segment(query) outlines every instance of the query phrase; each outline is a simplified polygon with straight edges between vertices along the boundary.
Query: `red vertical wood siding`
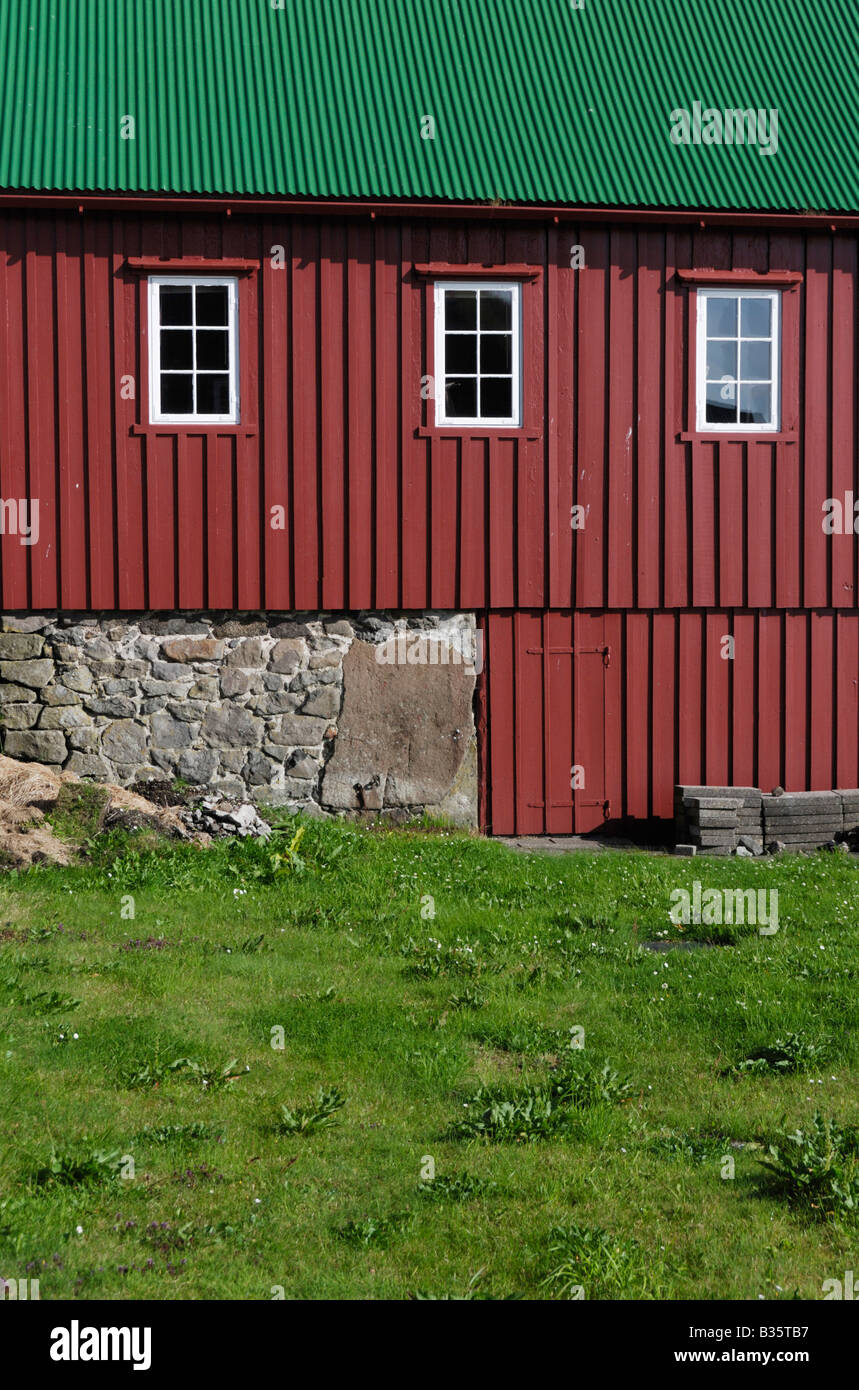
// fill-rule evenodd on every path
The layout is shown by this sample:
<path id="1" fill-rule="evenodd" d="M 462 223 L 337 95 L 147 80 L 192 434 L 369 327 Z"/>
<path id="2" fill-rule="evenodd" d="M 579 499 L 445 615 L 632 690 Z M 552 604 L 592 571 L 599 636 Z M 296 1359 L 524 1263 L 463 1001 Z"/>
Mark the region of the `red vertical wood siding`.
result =
<path id="1" fill-rule="evenodd" d="M 842 609 L 823 612 L 580 612 L 535 610 L 486 614 L 487 785 L 485 811 L 486 827 L 496 834 L 584 832 L 604 824 L 603 799 L 609 803 L 607 819 L 672 819 L 674 784 L 754 785 L 769 790 L 779 784 L 789 791 L 859 786 L 859 615 Z M 584 767 L 585 790 L 570 792 L 571 769 Z M 608 665 L 592 648 L 608 647 Z M 734 637 L 733 658 L 723 639 Z"/>
<path id="2" fill-rule="evenodd" d="M 857 247 L 854 234 L 741 234 L 594 225 L 449 224 L 441 221 L 4 214 L 0 218 L 0 486 L 4 497 L 39 496 L 41 537 L 34 547 L 2 545 L 2 605 L 119 608 L 587 607 L 625 609 L 857 607 L 857 537 L 822 533 L 822 502 L 858 490 Z M 128 255 L 250 259 L 259 269 L 240 278 L 241 430 L 204 427 L 181 436 L 147 429 L 146 278 L 127 269 Z M 805 279 L 783 295 L 783 424 L 792 441 L 689 439 L 694 386 L 693 291 L 674 272 L 686 266 L 732 270 L 794 270 Z M 431 296 L 414 265 L 530 265 L 537 275 L 523 284 L 524 429 L 436 433 L 422 381 L 431 371 Z M 571 247 L 584 246 L 586 269 L 571 269 Z M 571 506 L 585 508 L 584 530 L 571 527 Z M 275 507 L 284 507 L 285 530 L 269 525 Z"/>

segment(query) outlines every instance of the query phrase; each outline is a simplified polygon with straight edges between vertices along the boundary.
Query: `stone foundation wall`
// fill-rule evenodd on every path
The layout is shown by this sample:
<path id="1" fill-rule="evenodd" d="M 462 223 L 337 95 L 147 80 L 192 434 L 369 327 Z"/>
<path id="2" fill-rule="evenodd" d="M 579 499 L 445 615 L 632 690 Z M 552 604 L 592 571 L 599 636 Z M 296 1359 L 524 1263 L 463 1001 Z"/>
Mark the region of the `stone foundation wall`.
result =
<path id="1" fill-rule="evenodd" d="M 0 715 L 4 752 L 10 757 L 58 765 L 80 775 L 127 785 L 146 779 L 180 779 L 231 796 L 322 813 L 385 814 L 400 821 L 425 811 L 447 816 L 457 824 L 474 825 L 477 818 L 477 769 L 473 703 L 478 653 L 474 615 L 457 613 L 395 614 L 182 614 L 177 616 L 43 613 L 0 618 Z"/>

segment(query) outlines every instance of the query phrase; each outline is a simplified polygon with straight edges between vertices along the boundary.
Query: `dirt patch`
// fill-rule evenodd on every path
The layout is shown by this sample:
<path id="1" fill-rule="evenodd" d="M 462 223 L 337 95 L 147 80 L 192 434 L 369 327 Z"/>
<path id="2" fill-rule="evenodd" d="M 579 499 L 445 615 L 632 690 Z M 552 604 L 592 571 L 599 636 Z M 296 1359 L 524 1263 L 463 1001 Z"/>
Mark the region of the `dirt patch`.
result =
<path id="1" fill-rule="evenodd" d="M 102 828 L 150 829 L 171 838 L 208 840 L 207 836 L 192 835 L 175 810 L 166 806 L 157 806 L 140 795 L 115 785 L 87 783 L 74 774 L 36 763 L 21 763 L 0 755 L 0 869 L 25 867 L 35 863 L 70 864 L 74 857 L 77 837 L 82 841 Z M 45 817 L 55 820 L 52 826 Z"/>
<path id="2" fill-rule="evenodd" d="M 520 1054 L 478 1045 L 474 1054 L 472 1068 L 480 1084 L 488 1084 L 503 1078 L 516 1076 L 524 1070 L 523 1058 Z"/>

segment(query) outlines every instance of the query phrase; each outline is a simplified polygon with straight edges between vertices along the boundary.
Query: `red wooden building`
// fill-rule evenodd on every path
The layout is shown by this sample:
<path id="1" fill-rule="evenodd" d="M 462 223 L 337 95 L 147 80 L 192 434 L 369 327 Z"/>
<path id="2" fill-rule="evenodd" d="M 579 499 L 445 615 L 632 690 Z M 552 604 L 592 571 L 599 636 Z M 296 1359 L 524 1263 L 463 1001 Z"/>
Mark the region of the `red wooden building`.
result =
<path id="1" fill-rule="evenodd" d="M 148 614 L 476 614 L 486 656 L 475 693 L 481 824 L 492 833 L 566 833 L 624 820 L 671 819 L 676 783 L 816 789 L 859 786 L 857 282 L 858 172 L 804 125 L 792 74 L 765 35 L 785 6 L 762 5 L 760 50 L 723 53 L 704 106 L 761 118 L 741 141 L 695 139 L 695 104 L 706 84 L 671 61 L 642 78 L 637 66 L 655 23 L 674 30 L 678 17 L 667 3 L 630 17 L 620 38 L 603 6 L 562 14 L 558 5 L 336 3 L 343 25 L 327 30 L 314 5 L 178 4 L 186 23 L 145 21 L 134 84 L 121 34 L 92 34 L 96 0 L 75 0 L 59 38 L 37 0 L 25 0 L 33 25 L 7 17 L 8 70 L 0 97 L 0 493 L 5 508 L 0 573 L 4 613 Z M 840 85 L 841 64 L 809 34 L 806 80 L 823 100 Z M 38 536 L 15 535 L 12 500 L 38 499 Z M 458 63 L 490 85 L 450 86 L 450 39 L 459 39 Z M 163 116 L 172 72 L 192 141 Z M 840 0 L 826 0 L 832 23 L 853 43 L 856 23 Z M 699 0 L 688 6 L 715 40 L 720 20 Z M 193 68 L 189 47 L 202 26 L 214 46 Z M 264 125 L 272 89 L 283 98 L 274 135 Z M 621 126 L 631 83 L 642 121 Z M 92 86 L 83 81 L 95 42 L 100 61 Z M 121 121 L 132 117 L 137 135 L 123 145 Z M 248 102 L 248 71 L 266 79 Z M 322 98 L 337 77 L 336 111 Z M 690 108 L 688 144 L 678 115 Z"/>

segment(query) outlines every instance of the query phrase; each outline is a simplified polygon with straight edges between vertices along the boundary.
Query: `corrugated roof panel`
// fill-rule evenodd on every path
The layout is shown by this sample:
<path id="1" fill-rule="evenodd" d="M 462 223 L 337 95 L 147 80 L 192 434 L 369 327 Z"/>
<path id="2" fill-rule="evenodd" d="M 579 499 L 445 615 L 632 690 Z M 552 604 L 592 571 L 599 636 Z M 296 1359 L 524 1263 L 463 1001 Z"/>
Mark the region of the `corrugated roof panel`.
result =
<path id="1" fill-rule="evenodd" d="M 565 0 L 284 0 L 282 9 L 272 0 L 0 0 L 0 188 L 45 191 L 349 197 L 848 212 L 859 210 L 859 11 L 852 0 L 604 0 L 585 0 L 581 10 Z M 778 152 L 762 155 L 760 145 L 672 144 L 669 113 L 697 102 L 713 108 L 774 109 L 778 112 Z M 421 117 L 435 119 L 435 139 L 421 138 Z M 134 117 L 135 139 L 122 139 L 122 117 Z"/>

